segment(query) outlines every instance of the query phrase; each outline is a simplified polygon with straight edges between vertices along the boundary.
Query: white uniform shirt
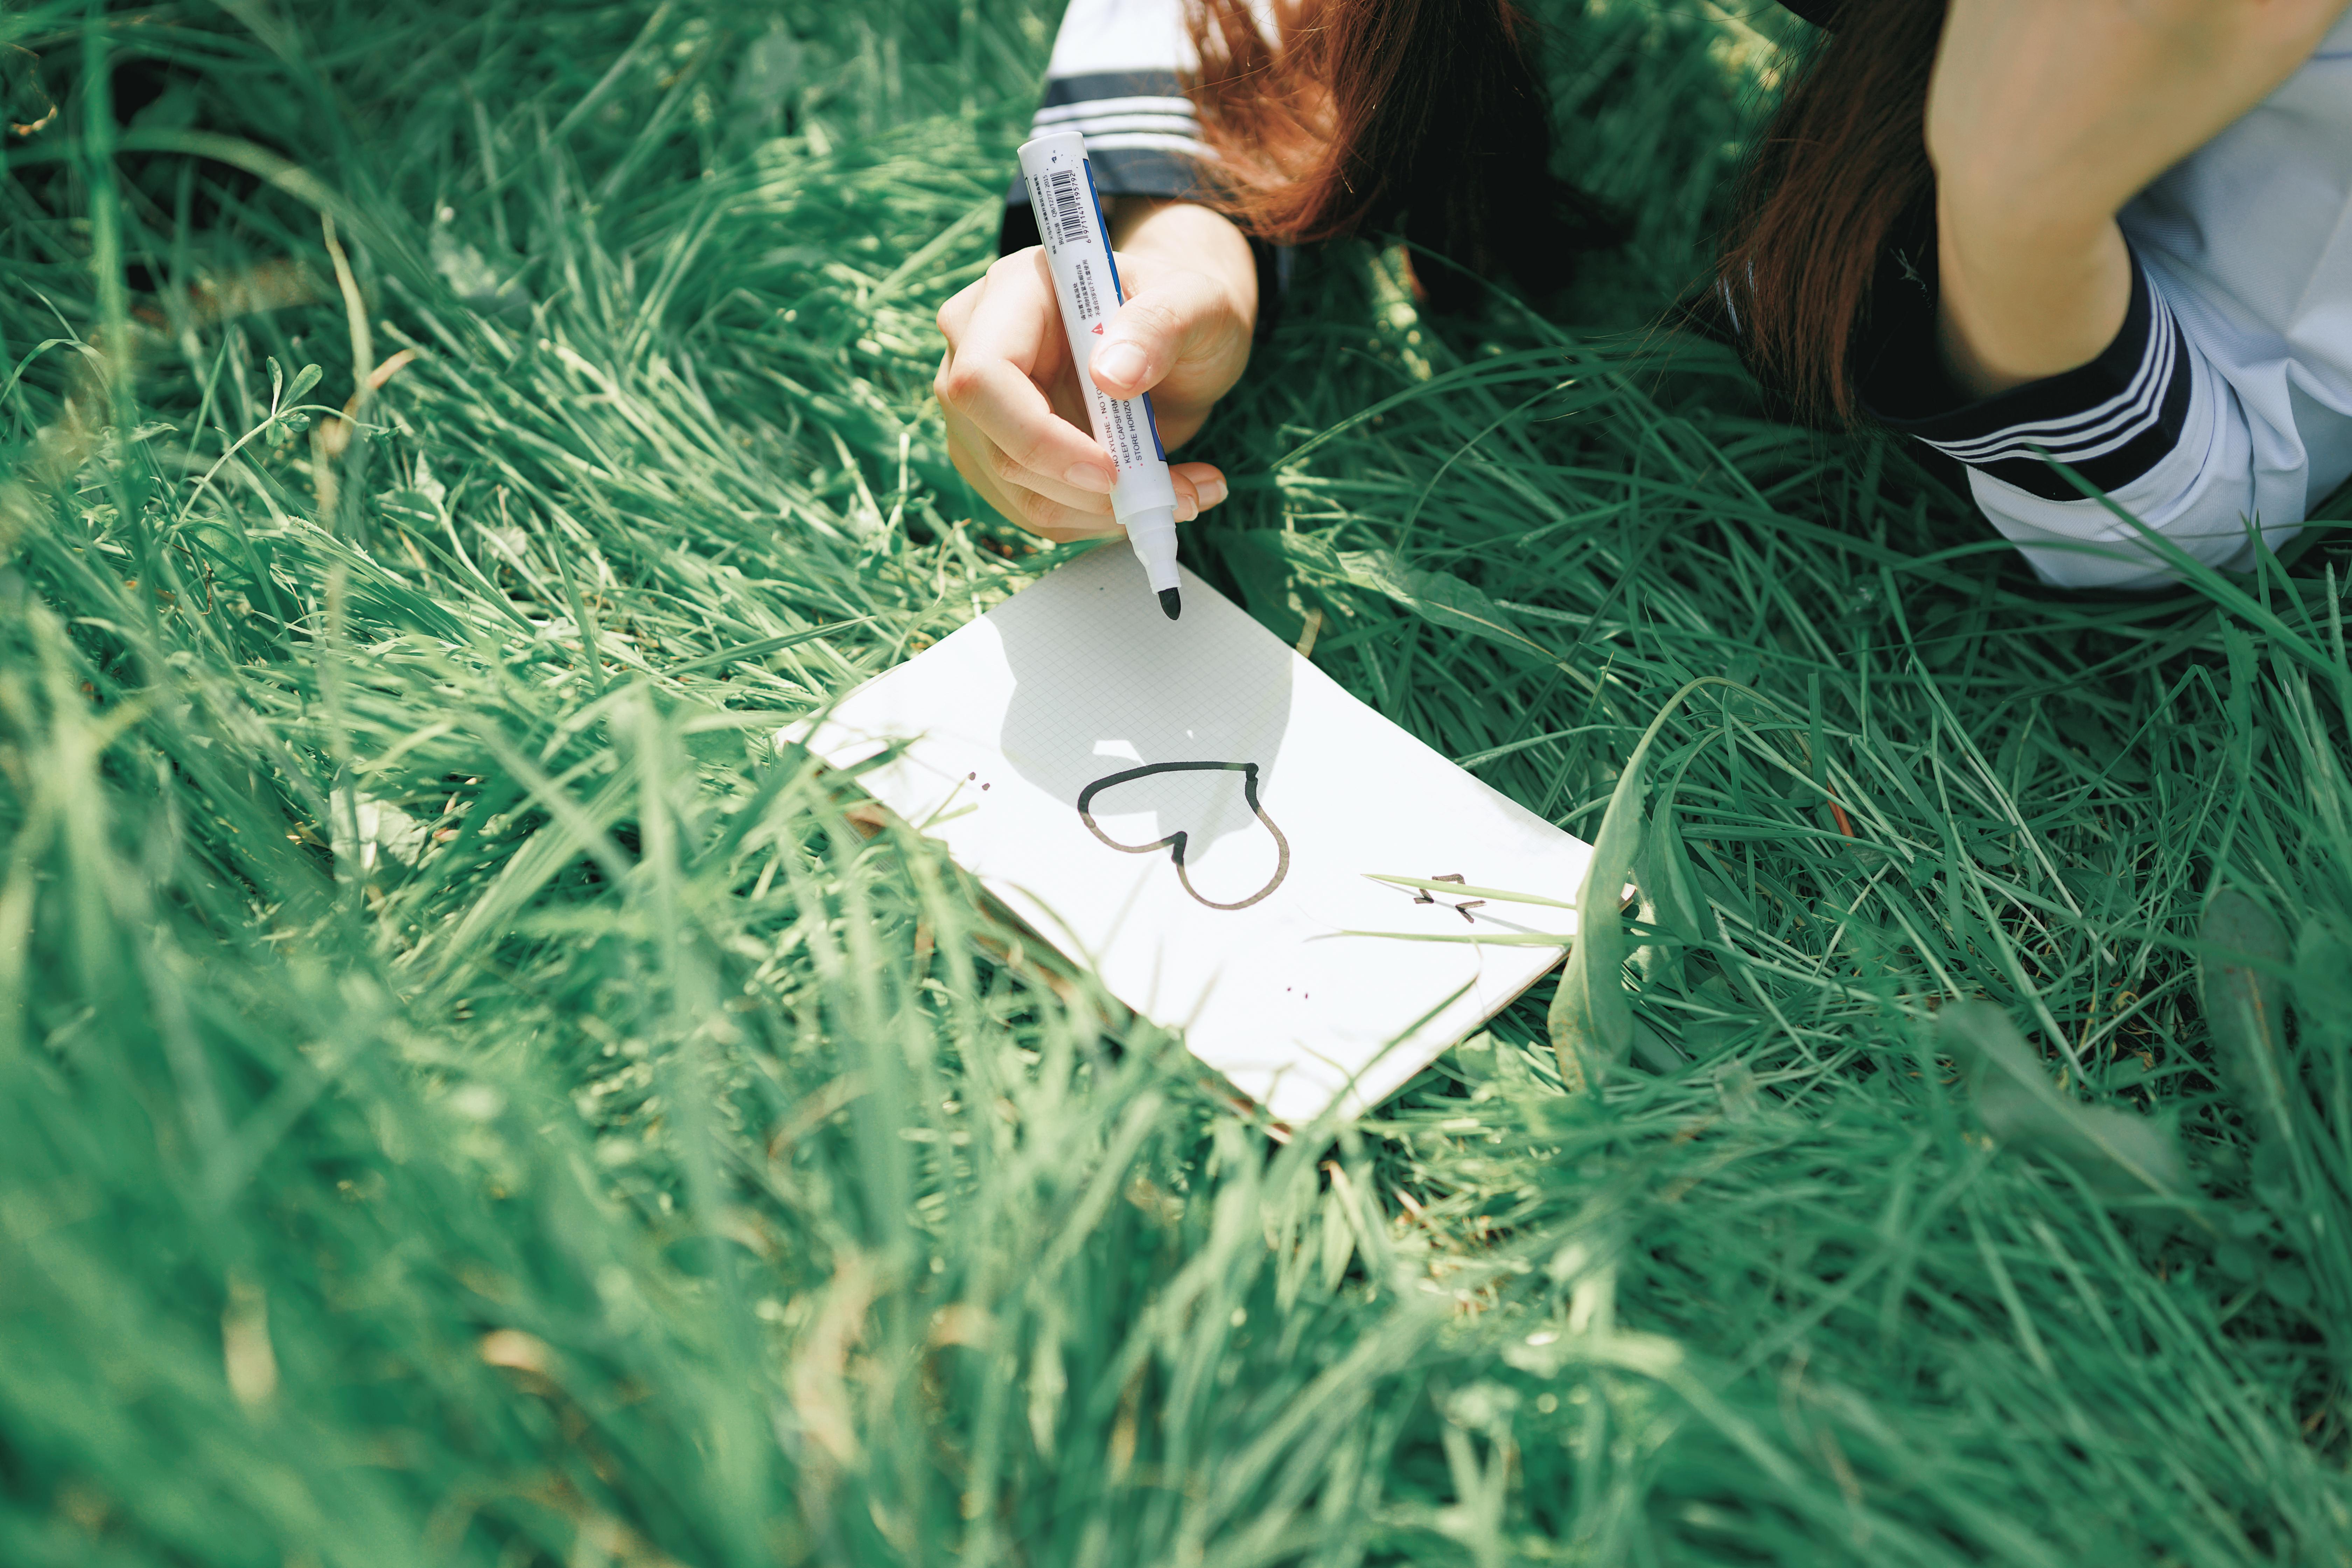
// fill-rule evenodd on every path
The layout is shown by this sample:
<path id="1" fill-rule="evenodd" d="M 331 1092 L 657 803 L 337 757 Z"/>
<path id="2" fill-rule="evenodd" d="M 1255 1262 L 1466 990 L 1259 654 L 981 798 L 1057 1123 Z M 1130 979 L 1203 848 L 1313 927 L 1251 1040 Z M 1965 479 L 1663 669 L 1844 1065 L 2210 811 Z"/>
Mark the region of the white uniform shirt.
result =
<path id="1" fill-rule="evenodd" d="M 1200 173 L 1214 155 L 1201 138 L 1197 111 L 1182 89 L 1198 66 L 1186 23 L 1184 0 L 1070 0 L 1053 46 L 1042 104 L 1033 121 L 1032 136 L 1073 130 L 1084 134 L 1097 189 L 1104 195 L 1197 197 L 1204 194 Z M 1259 292 L 1255 341 L 1265 342 L 1276 325 L 1294 257 L 1289 250 L 1253 239 Z M 1000 253 L 1007 254 L 1037 242 L 1037 235 L 1025 183 L 1013 179 L 1000 233 Z M 1274 26 L 1270 0 L 1254 0 L 1253 12 L 1265 32 Z"/>
<path id="2" fill-rule="evenodd" d="M 1183 0 L 1070 0 L 1053 45 L 1043 101 L 1033 121 L 1032 136 L 1075 130 L 1085 135 L 1097 188 L 1105 195 L 1181 196 L 1195 194 L 1198 163 L 1209 155 L 1201 140 L 1196 110 L 1181 85 L 1198 64 L 1185 24 Z M 1016 178 L 1007 204 L 1025 208 L 1026 188 Z"/>

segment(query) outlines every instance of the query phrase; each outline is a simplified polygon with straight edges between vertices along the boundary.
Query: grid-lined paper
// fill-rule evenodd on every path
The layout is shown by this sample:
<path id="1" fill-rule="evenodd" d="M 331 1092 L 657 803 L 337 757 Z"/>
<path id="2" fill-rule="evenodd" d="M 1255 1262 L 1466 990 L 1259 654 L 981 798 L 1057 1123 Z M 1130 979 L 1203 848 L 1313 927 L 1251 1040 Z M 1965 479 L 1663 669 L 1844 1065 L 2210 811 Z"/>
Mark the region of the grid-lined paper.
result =
<path id="1" fill-rule="evenodd" d="M 861 776 L 863 787 L 933 837 L 1044 937 L 1097 973 L 1113 994 L 1147 1018 L 1181 1031 L 1192 1052 L 1286 1121 L 1307 1121 L 1339 1101 L 1348 1114 L 1370 1108 L 1539 976 L 1559 956 L 1557 948 L 1422 942 L 1340 933 L 1362 931 L 1458 935 L 1574 931 L 1572 910 L 1491 902 L 1465 912 L 1366 879 L 1366 873 L 1438 878 L 1573 900 L 1591 849 L 1498 794 L 1357 700 L 1190 572 L 1182 575 L 1182 619 L 1164 619 L 1131 552 L 1112 544 L 1064 566 L 914 658 L 852 692 L 807 742 L 836 767 L 867 760 L 893 741 L 909 742 L 898 758 Z M 1244 909 L 1215 910 L 1262 889 L 1280 860 L 1235 769 L 1164 772 L 1102 790 L 1089 805 L 1097 830 L 1121 845 L 1143 846 L 1182 829 L 1189 893 L 1164 848 L 1144 855 L 1107 847 L 1081 818 L 1076 804 L 1091 783 L 1154 765 L 1186 763 L 1255 763 L 1259 806 L 1288 843 L 1288 868 L 1278 887 Z"/>

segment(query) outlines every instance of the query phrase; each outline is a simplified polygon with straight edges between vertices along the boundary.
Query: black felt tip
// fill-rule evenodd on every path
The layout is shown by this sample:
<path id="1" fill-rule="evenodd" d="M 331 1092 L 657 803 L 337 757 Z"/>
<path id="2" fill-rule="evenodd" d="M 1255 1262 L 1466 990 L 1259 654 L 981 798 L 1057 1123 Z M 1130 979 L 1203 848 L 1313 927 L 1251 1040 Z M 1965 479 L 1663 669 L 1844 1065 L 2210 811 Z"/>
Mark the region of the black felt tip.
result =
<path id="1" fill-rule="evenodd" d="M 1180 618 L 1181 609 L 1180 591 L 1174 588 L 1159 591 L 1158 599 L 1167 617 L 1172 621 Z"/>

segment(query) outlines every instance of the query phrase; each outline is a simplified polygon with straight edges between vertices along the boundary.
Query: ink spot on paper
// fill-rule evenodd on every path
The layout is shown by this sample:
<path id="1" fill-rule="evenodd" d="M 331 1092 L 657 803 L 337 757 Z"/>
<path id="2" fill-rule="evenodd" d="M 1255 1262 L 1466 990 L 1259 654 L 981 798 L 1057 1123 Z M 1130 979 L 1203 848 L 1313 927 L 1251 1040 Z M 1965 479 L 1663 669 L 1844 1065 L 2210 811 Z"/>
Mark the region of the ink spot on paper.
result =
<path id="1" fill-rule="evenodd" d="M 1259 768 L 1257 763 L 1202 761 L 1149 764 L 1097 779 L 1086 786 L 1077 800 L 1077 810 L 1087 828 L 1101 844 L 1125 854 L 1149 854 L 1166 847 L 1186 893 L 1208 909 L 1229 911 L 1251 907 L 1273 893 L 1286 879 L 1289 867 L 1289 847 L 1286 837 L 1260 804 L 1257 794 Z M 1124 844 L 1108 836 L 1097 823 L 1090 808 L 1098 794 L 1122 784 L 1162 773 L 1234 771 L 1243 774 L 1244 800 L 1252 813 L 1273 838 L 1277 858 L 1272 879 L 1250 896 L 1233 902 L 1219 902 L 1203 896 L 1192 884 L 1184 859 L 1190 835 L 1181 828 L 1146 845 Z"/>

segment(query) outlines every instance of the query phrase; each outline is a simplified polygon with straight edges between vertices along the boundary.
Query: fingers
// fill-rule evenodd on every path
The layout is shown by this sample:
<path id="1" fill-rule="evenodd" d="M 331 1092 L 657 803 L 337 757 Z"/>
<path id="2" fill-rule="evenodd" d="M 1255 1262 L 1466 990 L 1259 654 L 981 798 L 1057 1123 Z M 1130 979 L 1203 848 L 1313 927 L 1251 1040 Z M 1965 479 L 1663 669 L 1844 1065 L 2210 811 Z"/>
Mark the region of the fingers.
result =
<path id="1" fill-rule="evenodd" d="M 958 340 L 987 287 L 988 279 L 984 274 L 942 303 L 936 314 L 935 320 L 943 335 L 951 345 Z"/>
<path id="2" fill-rule="evenodd" d="M 950 458 L 959 472 L 997 510 L 1024 528 L 1061 541 L 1113 530 L 1108 496 L 1116 478 L 1108 454 L 1084 431 L 1056 412 L 1040 375 L 1066 373 L 1066 354 L 1057 351 L 1060 325 L 1039 254 L 1026 253 L 999 261 L 984 279 L 951 298 L 939 310 L 939 326 L 950 345 L 933 384 L 947 426 Z"/>
<path id="3" fill-rule="evenodd" d="M 1178 498 L 1177 517 L 1180 522 L 1192 521 L 1201 513 L 1221 503 L 1228 493 L 1227 482 L 1219 469 L 1210 464 L 1192 462 L 1171 466 L 1171 479 Z"/>
<path id="4" fill-rule="evenodd" d="M 972 432 L 959 433 L 959 419 L 949 416 L 949 452 L 954 466 L 977 492 L 1004 517 L 1028 531 L 1055 542 L 1070 542 L 1120 532 L 1107 497 L 1087 497 L 1078 504 L 1067 504 L 1032 488 L 1006 480 L 984 463 L 984 443 Z M 1187 523 L 1227 499 L 1228 486 L 1223 474 L 1212 465 L 1195 462 L 1171 466 L 1170 476 L 1176 495 L 1178 521 Z"/>
<path id="5" fill-rule="evenodd" d="M 984 347 L 961 347 L 943 366 L 934 387 L 944 407 L 968 423 L 989 446 L 992 468 L 1000 479 L 1041 489 L 1072 502 L 1081 496 L 1107 497 L 1117 477 L 1108 455 L 1084 431 L 1059 416 L 1035 383 Z"/>
<path id="6" fill-rule="evenodd" d="M 1076 402 L 1060 319 L 1040 251 L 999 260 L 986 277 L 950 298 L 938 310 L 938 323 L 950 346 L 934 380 L 954 468 L 991 506 L 1024 529 L 1058 542 L 1117 532 L 1109 498 L 1117 475 L 1108 453 L 1057 407 Z M 1171 279 L 1127 303 L 1110 323 L 1119 347 L 1142 350 L 1144 384 L 1155 383 L 1183 359 L 1189 342 L 1230 311 L 1200 279 Z M 1185 462 L 1170 469 L 1180 521 L 1189 521 L 1226 499 L 1226 479 L 1213 465 Z"/>
<path id="7" fill-rule="evenodd" d="M 1034 506 L 1017 521 L 1055 542 L 1069 542 L 1121 531 L 1114 518 L 1045 504 Z M 1176 490 L 1178 522 L 1189 522 L 1224 500 L 1229 490 L 1223 474 L 1210 464 L 1194 463 L 1171 466 L 1170 472 L 1172 488 Z"/>
<path id="8" fill-rule="evenodd" d="M 1239 338 L 1244 353 L 1246 334 L 1226 290 L 1205 273 L 1178 268 L 1139 288 L 1106 323 L 1104 340 L 1094 351 L 1090 369 L 1096 384 L 1115 398 L 1130 398 L 1157 386 L 1182 363 L 1209 348 L 1222 357 L 1234 347 L 1225 340 Z"/>
<path id="9" fill-rule="evenodd" d="M 934 384 L 943 407 L 965 419 L 993 447 L 998 459 L 990 464 L 1003 479 L 1034 488 L 1069 504 L 1085 496 L 1107 495 L 1117 477 L 1108 454 L 1084 431 L 1057 415 L 1039 383 L 1039 371 L 1058 357 L 1050 353 L 1061 330 L 1041 253 L 1025 252 L 996 263 L 982 284 L 963 291 L 940 309 L 940 323 L 951 346 Z"/>
<path id="10" fill-rule="evenodd" d="M 1019 470 L 968 421 L 950 408 L 946 413 L 949 455 L 958 471 L 989 505 L 1015 524 L 1055 542 L 1066 542 L 1117 531 L 1108 496 L 1081 494 L 1052 495 L 1031 477 L 1007 478 Z"/>

